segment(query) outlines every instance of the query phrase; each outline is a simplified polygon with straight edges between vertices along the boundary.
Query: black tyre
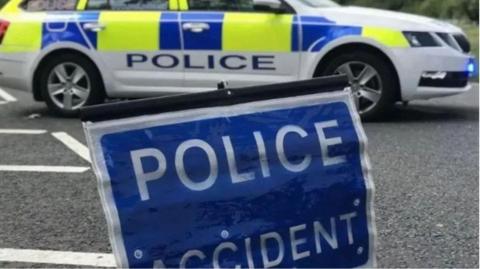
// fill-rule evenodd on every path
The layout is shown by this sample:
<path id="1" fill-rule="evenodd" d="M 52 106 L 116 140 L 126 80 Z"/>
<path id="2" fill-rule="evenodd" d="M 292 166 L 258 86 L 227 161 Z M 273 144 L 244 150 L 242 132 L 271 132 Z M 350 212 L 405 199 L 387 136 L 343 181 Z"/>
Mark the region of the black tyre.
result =
<path id="1" fill-rule="evenodd" d="M 105 93 L 102 79 L 95 65 L 89 60 L 79 55 L 70 53 L 61 55 L 50 58 L 41 68 L 40 72 L 40 89 L 44 100 L 51 111 L 58 115 L 66 117 L 73 117 L 78 116 L 79 108 L 90 105 L 102 103 L 105 98 Z"/>
<path id="2" fill-rule="evenodd" d="M 385 117 L 390 113 L 396 98 L 396 94 L 398 90 L 395 73 L 391 66 L 385 59 L 374 54 L 364 51 L 346 53 L 332 58 L 314 75 L 319 76 L 324 76 L 336 74 L 345 74 L 348 76 L 353 95 L 360 115 L 362 119 L 367 121 L 380 119 Z"/>

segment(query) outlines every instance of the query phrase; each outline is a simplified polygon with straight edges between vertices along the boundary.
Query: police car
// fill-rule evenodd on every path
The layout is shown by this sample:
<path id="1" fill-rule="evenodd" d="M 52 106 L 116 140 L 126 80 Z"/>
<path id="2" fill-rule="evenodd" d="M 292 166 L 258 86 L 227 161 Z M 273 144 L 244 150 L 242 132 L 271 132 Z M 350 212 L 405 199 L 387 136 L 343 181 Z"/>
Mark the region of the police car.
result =
<path id="1" fill-rule="evenodd" d="M 365 118 L 374 118 L 384 115 L 394 102 L 445 96 L 461 93 L 471 89 L 467 78 L 476 69 L 470 53 L 470 45 L 462 30 L 450 24 L 425 17 L 374 9 L 355 7 L 342 7 L 329 0 L 11 0 L 0 12 L 0 86 L 31 91 L 35 100 L 45 101 L 50 109 L 64 116 L 74 116 L 82 106 L 101 103 L 106 98 L 133 98 L 202 91 L 214 89 L 219 81 L 226 80 L 231 87 L 237 87 L 303 79 L 341 73 L 347 75 L 361 115 Z"/>

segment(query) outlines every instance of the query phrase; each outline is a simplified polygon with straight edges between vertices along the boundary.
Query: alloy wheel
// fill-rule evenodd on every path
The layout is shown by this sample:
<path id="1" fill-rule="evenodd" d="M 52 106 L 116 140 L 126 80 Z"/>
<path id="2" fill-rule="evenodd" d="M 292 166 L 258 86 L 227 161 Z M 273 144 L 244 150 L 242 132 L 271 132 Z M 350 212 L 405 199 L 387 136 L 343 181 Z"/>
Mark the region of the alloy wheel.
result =
<path id="1" fill-rule="evenodd" d="M 58 64 L 52 69 L 48 77 L 47 88 L 48 86 L 48 93 L 51 99 L 59 108 L 67 110 L 75 110 L 81 107 L 86 103 L 91 91 L 91 85 L 89 76 L 82 67 L 72 62 Z"/>
<path id="2" fill-rule="evenodd" d="M 362 62 L 355 61 L 351 61 L 343 64 L 336 69 L 335 74 L 343 74 L 347 75 L 352 93 L 359 112 L 361 114 L 365 113 L 373 109 L 379 103 L 383 90 L 383 84 L 380 76 L 377 70 L 370 65 Z"/>

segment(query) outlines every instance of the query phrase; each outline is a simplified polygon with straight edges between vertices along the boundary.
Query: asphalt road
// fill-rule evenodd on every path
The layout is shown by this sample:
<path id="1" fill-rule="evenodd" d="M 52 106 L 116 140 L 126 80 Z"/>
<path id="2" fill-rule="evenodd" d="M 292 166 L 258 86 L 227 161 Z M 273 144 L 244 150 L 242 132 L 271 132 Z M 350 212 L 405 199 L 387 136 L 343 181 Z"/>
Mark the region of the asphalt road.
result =
<path id="1" fill-rule="evenodd" d="M 409 107 L 398 107 L 390 120 L 379 123 L 366 123 L 365 127 L 369 140 L 369 150 L 376 187 L 375 208 L 378 237 L 377 259 L 380 267 L 478 267 L 479 132 L 478 115 L 478 84 L 472 91 L 459 96 L 426 101 L 413 102 Z M 5 248 L 111 253 L 106 226 L 98 195 L 94 174 L 90 170 L 83 173 L 0 172 L 0 250 Z M 19 101 L 0 105 L 0 129 L 46 129 L 48 133 L 37 135 L 0 134 L 0 165 L 28 165 L 89 166 L 89 163 L 67 148 L 52 136 L 52 132 L 65 132 L 85 144 L 85 139 L 79 119 L 63 119 L 50 115 L 42 103 L 34 103 L 28 93 L 9 91 Z M 0 267 L 51 267 L 55 265 L 4 262 L 0 262 Z"/>

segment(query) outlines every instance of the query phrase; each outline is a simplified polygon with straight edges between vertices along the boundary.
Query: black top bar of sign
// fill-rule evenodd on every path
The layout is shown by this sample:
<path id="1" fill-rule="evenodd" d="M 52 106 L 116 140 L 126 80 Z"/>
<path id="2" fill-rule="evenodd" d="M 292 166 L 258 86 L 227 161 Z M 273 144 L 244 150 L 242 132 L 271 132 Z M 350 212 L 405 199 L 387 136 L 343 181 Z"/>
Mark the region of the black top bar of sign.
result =
<path id="1" fill-rule="evenodd" d="M 348 80 L 346 76 L 341 75 L 294 82 L 238 88 L 216 90 L 199 93 L 187 94 L 180 94 L 171 96 L 143 99 L 86 107 L 81 109 L 80 114 L 81 120 L 95 122 L 145 115 L 199 108 L 230 105 L 270 99 L 281 98 L 326 92 L 340 91 L 348 86 Z"/>

